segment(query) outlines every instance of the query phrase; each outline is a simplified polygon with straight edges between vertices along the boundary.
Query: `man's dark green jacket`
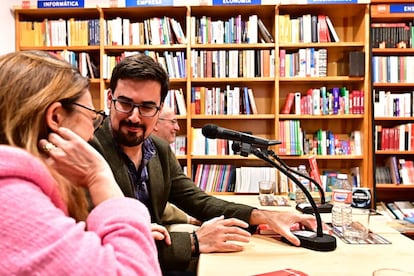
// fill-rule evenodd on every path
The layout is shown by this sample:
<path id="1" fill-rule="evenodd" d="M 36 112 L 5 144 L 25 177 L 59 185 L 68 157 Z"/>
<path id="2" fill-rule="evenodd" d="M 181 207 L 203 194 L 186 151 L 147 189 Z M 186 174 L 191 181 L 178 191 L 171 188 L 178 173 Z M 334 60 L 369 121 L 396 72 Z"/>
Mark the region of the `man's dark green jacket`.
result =
<path id="1" fill-rule="evenodd" d="M 218 216 L 223 215 L 227 218 L 232 217 L 248 222 L 253 208 L 249 206 L 228 202 L 209 195 L 202 191 L 184 174 L 180 165 L 174 154 L 167 143 L 161 139 L 154 136 L 150 136 L 156 147 L 156 153 L 148 163 L 149 183 L 148 187 L 151 201 L 150 211 L 152 222 L 162 224 L 161 218 L 167 201 L 173 203 L 187 213 L 201 221 L 205 221 Z M 101 128 L 96 131 L 95 136 L 91 143 L 104 157 L 108 162 L 111 167 L 116 180 L 125 195 L 134 198 L 134 188 L 130 180 L 127 167 L 122 157 L 116 149 L 109 124 L 109 118 L 107 118 Z M 163 270 L 181 270 L 186 269 L 192 259 L 190 234 L 187 232 L 170 232 L 172 242 L 172 246 L 167 246 L 164 241 L 157 241 L 157 245 L 160 263 Z"/>

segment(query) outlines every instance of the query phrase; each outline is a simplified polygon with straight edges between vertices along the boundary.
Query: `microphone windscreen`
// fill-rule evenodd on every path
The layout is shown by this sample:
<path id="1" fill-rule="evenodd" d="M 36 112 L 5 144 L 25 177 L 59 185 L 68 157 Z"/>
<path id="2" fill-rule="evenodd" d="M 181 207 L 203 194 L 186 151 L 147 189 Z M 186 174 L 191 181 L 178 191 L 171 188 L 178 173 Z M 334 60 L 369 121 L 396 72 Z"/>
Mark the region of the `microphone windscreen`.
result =
<path id="1" fill-rule="evenodd" d="M 217 125 L 212 124 L 208 124 L 202 127 L 202 134 L 206 137 L 211 139 L 215 139 L 217 136 L 218 129 Z"/>

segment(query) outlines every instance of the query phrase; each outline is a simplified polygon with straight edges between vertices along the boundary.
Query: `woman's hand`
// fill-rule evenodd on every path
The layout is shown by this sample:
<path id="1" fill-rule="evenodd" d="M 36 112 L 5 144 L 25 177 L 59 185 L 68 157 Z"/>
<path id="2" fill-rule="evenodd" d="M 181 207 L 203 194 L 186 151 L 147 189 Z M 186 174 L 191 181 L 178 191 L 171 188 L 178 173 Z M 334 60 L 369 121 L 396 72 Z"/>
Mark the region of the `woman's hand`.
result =
<path id="1" fill-rule="evenodd" d="M 109 166 L 105 159 L 90 145 L 80 137 L 72 131 L 66 128 L 60 127 L 56 133 L 49 133 L 48 140 L 44 139 L 39 141 L 39 147 L 48 155 L 46 163 L 58 171 L 62 175 L 72 182 L 89 189 L 93 201 L 95 205 L 109 198 L 116 197 L 123 197 L 123 194 L 116 182 Z"/>
<path id="2" fill-rule="evenodd" d="M 169 233 L 165 227 L 156 223 L 152 223 L 151 226 L 151 230 L 154 240 L 165 240 L 165 242 L 167 245 L 171 245 L 171 239 Z"/>

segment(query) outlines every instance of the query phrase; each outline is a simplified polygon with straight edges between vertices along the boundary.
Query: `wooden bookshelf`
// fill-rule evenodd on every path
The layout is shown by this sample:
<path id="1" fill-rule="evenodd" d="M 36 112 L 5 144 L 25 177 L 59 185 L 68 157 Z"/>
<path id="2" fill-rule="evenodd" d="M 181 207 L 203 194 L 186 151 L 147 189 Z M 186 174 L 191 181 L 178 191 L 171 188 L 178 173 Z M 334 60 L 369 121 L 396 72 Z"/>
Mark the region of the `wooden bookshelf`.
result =
<path id="1" fill-rule="evenodd" d="M 91 90 L 95 106 L 101 109 L 105 109 L 105 90 L 109 84 L 107 73 L 111 71 L 105 67 L 107 57 L 119 56 L 128 51 L 151 51 L 160 55 L 167 51 L 172 54 L 179 53 L 185 57 L 185 77 L 171 77 L 171 89 L 181 89 L 184 93 L 188 114 L 178 116 L 181 133 L 187 136 L 187 154 L 178 156 L 180 163 L 188 168 L 188 173 L 192 177 L 192 168 L 200 164 L 231 164 L 237 166 L 268 166 L 265 162 L 253 156 L 243 157 L 236 155 L 192 155 L 193 146 L 192 128 L 200 128 L 207 124 L 217 124 L 221 127 L 250 132 L 254 135 L 270 139 L 280 140 L 279 122 L 286 120 L 298 120 L 306 133 L 313 133 L 320 129 L 329 129 L 338 134 L 348 134 L 355 130 L 361 133 L 361 154 L 329 155 L 317 155 L 317 160 L 320 170 L 335 170 L 346 173 L 353 167 L 359 167 L 361 174 L 361 186 L 372 188 L 372 146 L 370 142 L 371 132 L 371 99 L 369 75 L 370 68 L 369 43 L 369 4 L 334 4 L 282 5 L 183 6 L 163 7 L 58 9 L 15 9 L 16 50 L 37 49 L 52 51 L 70 50 L 76 53 L 87 52 L 99 66 L 100 77 L 92 80 Z M 305 94 L 308 89 L 321 86 L 332 87 L 346 87 L 350 90 L 362 90 L 364 111 L 360 114 L 328 115 L 297 115 L 280 113 L 287 93 L 297 91 Z M 79 20 L 98 19 L 101 27 L 99 31 L 100 40 L 98 45 L 70 46 L 22 46 L 20 38 L 23 31 L 20 23 L 24 21 L 69 20 L 71 17 Z M 145 43 L 141 45 L 114 45 L 107 41 L 103 26 L 109 21 L 117 18 L 128 19 L 132 22 L 140 22 L 154 18 L 161 18 L 165 16 L 176 19 L 182 27 L 187 39 L 186 43 L 161 44 Z M 243 57 L 250 52 L 261 53 L 274 53 L 270 69 L 264 76 L 262 72 L 251 75 L 223 76 L 201 76 L 194 73 L 194 67 L 198 65 L 194 58 L 195 54 L 216 51 L 228 52 L 237 51 Z M 195 30 L 191 27 L 194 21 L 206 17 L 213 21 L 226 21 L 232 18 L 247 22 L 253 14 L 262 20 L 274 40 L 263 43 L 259 40 L 253 43 L 239 42 L 216 43 L 212 41 L 202 42 L 191 37 Z M 190 110 L 192 88 L 199 87 L 226 89 L 228 86 L 252 89 L 258 110 L 258 114 L 223 114 L 217 115 L 195 114 Z M 340 39 L 340 42 L 280 42 L 279 35 L 281 28 L 279 19 L 284 15 L 300 17 L 306 14 L 328 15 Z M 304 76 L 280 77 L 279 51 L 283 49 L 290 54 L 304 48 L 327 49 L 327 76 Z M 365 74 L 357 77 L 350 77 L 347 71 L 348 63 L 348 55 L 350 51 L 359 51 L 364 53 Z M 309 167 L 307 153 L 297 155 L 282 155 L 282 159 L 292 166 L 305 164 Z M 272 146 L 272 150 L 279 152 L 278 146 Z M 242 66 L 241 71 L 248 69 Z"/>
<path id="2" fill-rule="evenodd" d="M 371 54 L 373 58 L 372 75 L 372 90 L 374 103 L 373 108 L 373 158 L 374 162 L 373 179 L 376 183 L 376 201 L 390 202 L 397 200 L 412 200 L 414 193 L 414 182 L 402 179 L 401 184 L 381 181 L 377 174 L 375 168 L 384 166 L 387 159 L 394 157 L 398 160 L 414 161 L 414 147 L 411 147 L 411 137 L 401 137 L 391 138 L 397 127 L 397 135 L 405 129 L 397 126 L 405 125 L 409 126 L 414 123 L 414 115 L 412 109 L 414 98 L 412 94 L 414 90 L 414 79 L 407 78 L 405 69 L 413 66 L 408 56 L 414 56 L 414 48 L 410 38 L 412 31 L 408 36 L 401 36 L 405 27 L 399 27 L 402 23 L 409 31 L 414 21 L 414 13 L 404 11 L 404 6 L 412 6 L 412 2 L 406 1 L 372 1 L 371 8 L 371 36 Z M 382 62 L 388 61 L 389 66 L 384 67 L 388 78 L 378 77 L 378 67 L 374 64 L 378 61 Z M 409 109 L 402 107 L 399 111 L 394 107 L 390 106 L 389 98 L 396 98 L 398 105 L 408 101 Z M 381 44 L 377 41 L 381 34 L 387 42 Z M 397 76 L 391 74 L 396 70 L 401 73 Z M 394 36 L 397 31 L 401 32 L 399 36 Z M 401 37 L 397 42 L 394 37 Z M 401 45 L 401 40 L 408 40 Z M 401 95 L 408 94 L 406 99 Z M 397 174 L 401 168 L 399 164 Z M 401 63 L 406 63 L 406 68 Z M 411 128 L 405 130 L 411 132 Z M 397 65 L 394 60 L 398 60 Z M 405 114 L 400 114 L 406 110 Z M 404 146 L 404 142 L 409 144 Z M 391 134 L 387 135 L 390 131 L 391 128 Z"/>
<path id="3" fill-rule="evenodd" d="M 369 39 L 369 14 L 367 5 L 341 5 L 339 10 L 337 5 L 279 5 L 276 11 L 278 18 L 288 15 L 292 19 L 301 17 L 307 14 L 328 16 L 332 22 L 340 40 L 336 42 L 295 42 L 287 41 L 276 45 L 278 54 L 282 49 L 287 53 L 294 53 L 304 48 L 327 49 L 327 69 L 326 76 L 307 76 L 281 77 L 280 72 L 276 72 L 276 102 L 277 110 L 281 110 L 285 102 L 288 93 L 298 91 L 303 99 L 309 89 L 325 87 L 328 91 L 335 87 L 345 87 L 349 90 L 369 91 L 369 48 L 367 47 Z M 361 131 L 362 137 L 370 137 L 370 122 L 369 93 L 364 93 L 364 112 L 360 114 L 334 114 L 330 112 L 323 114 L 308 114 L 302 115 L 277 113 L 277 121 L 292 120 L 299 120 L 302 128 L 308 134 L 314 134 L 320 129 L 338 134 L 345 134 L 356 130 Z M 326 171 L 338 171 L 348 174 L 351 167 L 359 167 L 361 171 L 361 186 L 370 187 L 370 160 L 364 156 L 370 152 L 369 139 L 364 138 L 362 142 L 362 150 L 361 154 L 328 155 L 317 155 L 317 161 L 320 172 Z M 351 78 L 348 74 L 348 55 L 349 51 L 359 51 L 364 53 L 365 71 L 363 75 Z M 294 166 L 301 164 L 309 165 L 306 159 L 307 155 L 295 156 L 283 156 L 289 165 Z M 279 30 L 284 28 L 278 26 Z"/>

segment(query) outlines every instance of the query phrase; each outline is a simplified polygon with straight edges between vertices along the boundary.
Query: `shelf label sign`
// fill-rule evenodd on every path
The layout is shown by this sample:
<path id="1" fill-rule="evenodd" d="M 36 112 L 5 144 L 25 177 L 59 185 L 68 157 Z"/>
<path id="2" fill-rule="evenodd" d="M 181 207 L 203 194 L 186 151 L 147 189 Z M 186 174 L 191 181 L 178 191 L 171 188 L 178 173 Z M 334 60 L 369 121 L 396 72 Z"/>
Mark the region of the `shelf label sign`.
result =
<path id="1" fill-rule="evenodd" d="M 213 5 L 251 5 L 249 4 L 261 5 L 261 0 L 213 0 Z"/>
<path id="2" fill-rule="evenodd" d="M 85 5 L 84 0 L 52 0 L 54 1 L 47 0 L 49 1 L 43 0 L 38 0 L 37 3 L 37 7 L 40 8 L 84 8 Z"/>
<path id="3" fill-rule="evenodd" d="M 414 13 L 414 4 L 390 4 L 390 13 Z"/>
<path id="4" fill-rule="evenodd" d="M 174 5 L 173 0 L 126 0 L 125 5 L 127 7 L 148 6 L 172 6 Z"/>

